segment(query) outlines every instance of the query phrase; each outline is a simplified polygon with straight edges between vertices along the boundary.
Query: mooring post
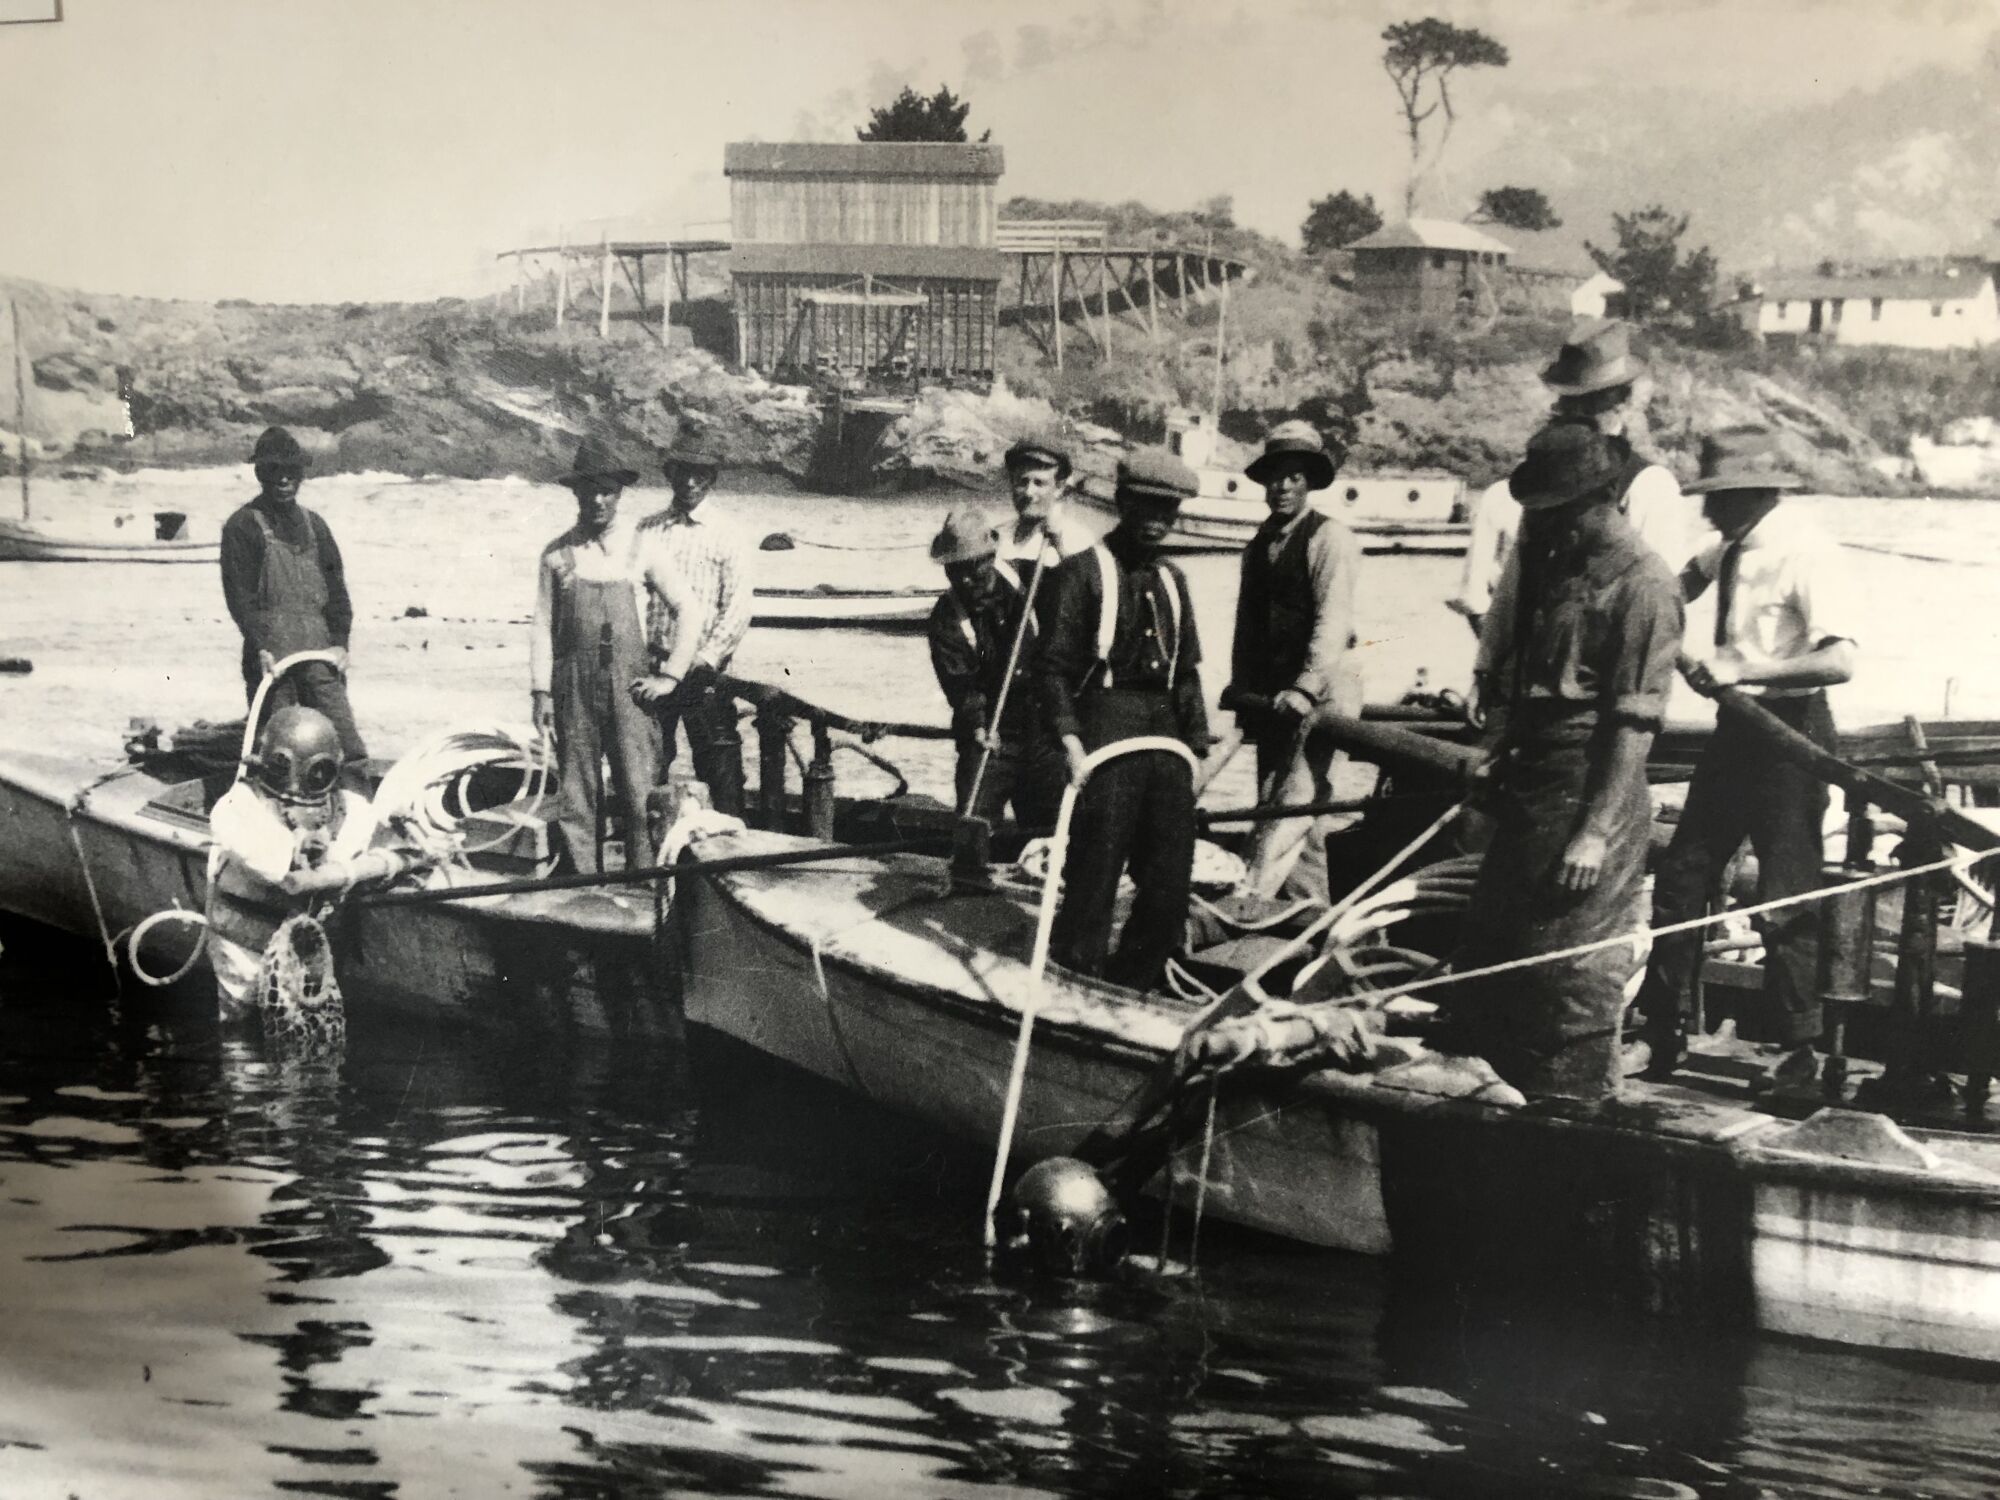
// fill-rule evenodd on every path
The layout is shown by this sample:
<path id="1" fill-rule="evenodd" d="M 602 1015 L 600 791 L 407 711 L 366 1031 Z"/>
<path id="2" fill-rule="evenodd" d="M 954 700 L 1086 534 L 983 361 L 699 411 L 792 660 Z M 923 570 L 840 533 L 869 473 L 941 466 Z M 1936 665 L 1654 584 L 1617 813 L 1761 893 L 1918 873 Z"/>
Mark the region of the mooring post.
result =
<path id="1" fill-rule="evenodd" d="M 758 708 L 755 721 L 758 744 L 759 774 L 759 826 L 770 831 L 783 831 L 786 763 L 789 741 L 790 719 L 770 708 Z"/>
<path id="2" fill-rule="evenodd" d="M 1828 1099 L 1841 1099 L 1848 1070 L 1844 1034 L 1850 1007 L 1868 1004 L 1872 997 L 1872 954 L 1877 915 L 1876 889 L 1872 887 L 1826 899 L 1821 906 L 1817 985 L 1824 1013 L 1827 1058 L 1821 1078 Z M 1829 883 L 1845 884 L 1873 871 L 1874 822 L 1866 798 L 1851 789 L 1844 793 L 1847 816 L 1847 841 L 1843 863 L 1826 871 Z"/>
<path id="3" fill-rule="evenodd" d="M 1928 1068 L 1929 1040 L 1925 1033 L 1933 1018 L 1936 939 L 1936 877 L 1920 876 L 1905 882 L 1891 1022 L 1885 1053 L 1882 1087 L 1891 1098 L 1914 1096 L 1921 1091 Z M 1924 820 L 1910 823 L 1899 856 L 1904 868 L 1913 868 L 1940 858 L 1941 845 L 1937 831 Z"/>
<path id="4" fill-rule="evenodd" d="M 804 775 L 804 805 L 808 836 L 829 841 L 834 837 L 835 804 L 835 774 L 831 758 L 832 748 L 829 728 L 820 721 L 812 725 L 814 753 Z"/>

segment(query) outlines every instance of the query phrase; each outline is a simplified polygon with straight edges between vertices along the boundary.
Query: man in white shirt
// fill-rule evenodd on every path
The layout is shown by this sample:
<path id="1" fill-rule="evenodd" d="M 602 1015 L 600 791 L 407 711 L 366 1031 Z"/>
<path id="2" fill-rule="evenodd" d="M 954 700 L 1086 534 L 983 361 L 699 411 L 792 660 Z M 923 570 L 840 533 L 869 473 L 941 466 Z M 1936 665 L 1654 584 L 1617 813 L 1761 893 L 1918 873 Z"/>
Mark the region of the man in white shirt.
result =
<path id="1" fill-rule="evenodd" d="M 717 685 L 749 629 L 754 603 L 749 544 L 741 531 L 709 498 L 725 458 L 719 445 L 705 433 L 683 432 L 662 463 L 675 497 L 669 507 L 644 521 L 640 529 L 640 564 L 651 595 L 647 626 L 653 669 L 645 685 L 634 685 L 634 697 L 653 713 L 660 729 L 663 777 L 676 755 L 676 729 L 685 724 L 694 772 L 708 787 L 713 809 L 740 817 L 744 798 L 743 753 L 735 702 Z M 672 668 L 685 660 L 685 680 Z"/>
<path id="2" fill-rule="evenodd" d="M 1096 539 L 1069 516 L 1065 496 L 1074 461 L 1067 440 L 1054 433 L 1033 433 L 1018 440 L 1008 450 L 1004 459 L 1016 519 L 997 528 L 995 562 L 1009 586 L 1024 595 L 1036 571 L 1088 550 Z"/>
<path id="3" fill-rule="evenodd" d="M 1627 435 L 1638 378 L 1646 372 L 1643 362 L 1631 351 L 1629 325 L 1614 320 L 1590 319 L 1575 324 L 1553 363 L 1541 375 L 1557 398 L 1551 422 L 1579 422 L 1595 427 L 1610 443 L 1622 469 L 1614 504 L 1647 544 L 1674 571 L 1687 560 L 1691 511 L 1671 470 L 1637 453 Z M 1519 527 L 1519 507 L 1509 497 L 1495 504 L 1480 554 L 1469 545 L 1465 579 L 1454 607 L 1465 614 L 1480 638 L 1474 673 L 1474 704 L 1489 698 L 1496 678 L 1510 660 L 1517 612 L 1518 570 L 1511 539 Z M 1477 574 L 1497 554 L 1501 563 L 1489 586 Z M 1490 489 L 1479 502 L 1484 513 L 1493 497 Z"/>
<path id="4" fill-rule="evenodd" d="M 1706 696 L 1732 686 L 1829 751 L 1838 747 L 1825 689 L 1851 679 L 1856 653 L 1838 548 L 1796 507 L 1780 503 L 1804 483 L 1781 467 L 1771 434 L 1760 426 L 1725 429 L 1704 440 L 1701 478 L 1688 488 L 1705 496 L 1704 514 L 1721 536 L 1691 559 L 1681 577 L 1690 601 L 1716 585 L 1717 609 L 1712 656 L 1682 663 L 1687 682 Z M 1757 855 L 1759 902 L 1813 890 L 1821 881 L 1826 786 L 1724 713 L 1696 769 L 1673 841 L 1656 869 L 1653 916 L 1656 927 L 1699 915 L 1706 896 L 1747 835 Z M 1777 1048 L 1753 1088 L 1810 1082 L 1816 1068 L 1812 1045 L 1822 1029 L 1816 982 L 1816 916 L 1809 905 L 1776 912 L 1758 923 L 1765 941 L 1764 986 Z M 1669 1073 L 1684 1053 L 1685 1005 L 1702 952 L 1703 933 L 1696 931 L 1656 941 L 1640 997 L 1654 1074 Z"/>

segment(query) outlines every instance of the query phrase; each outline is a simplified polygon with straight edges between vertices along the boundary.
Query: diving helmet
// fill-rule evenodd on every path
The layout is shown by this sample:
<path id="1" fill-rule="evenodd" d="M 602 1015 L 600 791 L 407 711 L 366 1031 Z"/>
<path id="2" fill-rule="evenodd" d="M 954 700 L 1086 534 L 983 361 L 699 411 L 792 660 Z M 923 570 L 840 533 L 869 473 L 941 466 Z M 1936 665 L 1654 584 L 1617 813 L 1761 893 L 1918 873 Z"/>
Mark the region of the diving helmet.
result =
<path id="1" fill-rule="evenodd" d="M 284 803 L 322 803 L 331 793 L 342 770 L 343 758 L 339 736 L 331 720 L 321 712 L 307 707 L 289 706 L 273 711 L 261 728 L 249 766 L 261 786 Z"/>
<path id="2" fill-rule="evenodd" d="M 1128 1226 L 1115 1200 L 1091 1167 L 1075 1158 L 1053 1157 L 1038 1164 L 1020 1176 L 1010 1196 L 1009 1232 L 1005 1249 L 1044 1274 L 1069 1281 L 1103 1275 L 1115 1270 L 1128 1251 Z"/>

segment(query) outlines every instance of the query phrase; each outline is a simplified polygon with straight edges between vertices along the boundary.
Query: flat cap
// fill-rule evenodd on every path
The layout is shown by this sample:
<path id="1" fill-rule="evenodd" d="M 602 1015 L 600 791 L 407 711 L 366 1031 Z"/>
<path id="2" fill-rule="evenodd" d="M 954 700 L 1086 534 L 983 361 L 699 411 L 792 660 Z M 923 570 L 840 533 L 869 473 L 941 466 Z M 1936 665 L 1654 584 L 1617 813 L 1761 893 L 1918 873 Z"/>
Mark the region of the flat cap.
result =
<path id="1" fill-rule="evenodd" d="M 1059 480 L 1068 478 L 1073 469 L 1073 456 L 1068 442 L 1058 434 L 1045 430 L 1026 434 L 1013 443 L 1004 455 L 1004 465 L 1010 472 L 1017 467 L 1051 465 L 1057 468 Z"/>
<path id="2" fill-rule="evenodd" d="M 1199 494 L 1199 481 L 1193 470 L 1177 456 L 1161 447 L 1142 447 L 1131 451 L 1117 464 L 1116 485 L 1118 491 L 1149 499 L 1185 500 Z"/>

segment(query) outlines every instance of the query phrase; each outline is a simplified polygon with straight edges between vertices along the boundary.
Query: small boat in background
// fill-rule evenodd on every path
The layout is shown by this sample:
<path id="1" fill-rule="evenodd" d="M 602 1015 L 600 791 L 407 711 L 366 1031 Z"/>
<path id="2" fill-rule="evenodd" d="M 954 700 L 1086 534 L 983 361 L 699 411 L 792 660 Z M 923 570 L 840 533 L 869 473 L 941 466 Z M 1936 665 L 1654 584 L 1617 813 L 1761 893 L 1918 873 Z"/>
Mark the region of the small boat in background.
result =
<path id="1" fill-rule="evenodd" d="M 127 512 L 52 525 L 32 519 L 27 428 L 26 364 L 18 303 L 11 306 L 16 394 L 16 443 L 22 512 L 19 520 L 0 520 L 0 561 L 77 562 L 219 563 L 221 542 L 194 540 L 187 535 L 187 517 L 182 511 L 162 510 L 151 512 L 151 535 L 137 513 Z"/>
<path id="2" fill-rule="evenodd" d="M 752 624 L 780 628 L 837 627 L 890 631 L 921 630 L 942 590 L 931 588 L 853 588 L 823 584 L 810 588 L 760 588 L 755 591 Z"/>
<path id="3" fill-rule="evenodd" d="M 1440 472 L 1339 475 L 1331 488 L 1314 495 L 1313 508 L 1343 521 L 1360 539 L 1367 554 L 1415 553 L 1463 556 L 1469 535 L 1463 480 Z M 1263 488 L 1239 470 L 1214 462 L 1218 438 L 1210 418 L 1185 414 L 1169 421 L 1167 446 L 1189 464 L 1201 482 L 1200 494 L 1184 503 L 1163 550 L 1174 552 L 1233 551 L 1243 549 L 1269 514 Z M 1094 474 L 1078 485 L 1077 496 L 1087 507 L 1115 515 L 1110 482 Z"/>

